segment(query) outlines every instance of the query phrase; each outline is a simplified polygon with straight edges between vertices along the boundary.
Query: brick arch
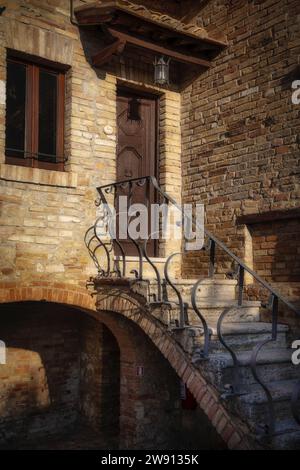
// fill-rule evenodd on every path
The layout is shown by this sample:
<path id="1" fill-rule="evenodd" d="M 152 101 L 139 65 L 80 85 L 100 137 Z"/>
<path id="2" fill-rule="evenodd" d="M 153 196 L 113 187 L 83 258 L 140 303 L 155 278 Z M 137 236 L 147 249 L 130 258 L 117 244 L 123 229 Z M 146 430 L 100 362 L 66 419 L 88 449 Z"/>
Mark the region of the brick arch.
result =
<path id="1" fill-rule="evenodd" d="M 18 302 L 25 301 L 44 301 L 65 304 L 70 306 L 82 308 L 93 311 L 95 310 L 95 301 L 87 291 L 80 286 L 67 284 L 55 283 L 37 282 L 20 286 L 20 284 L 15 282 L 5 283 L 1 282 L 0 285 L 0 303 Z"/>
<path id="2" fill-rule="evenodd" d="M 120 320 L 127 321 L 115 313 L 96 312 L 95 299 L 87 291 L 71 285 L 54 284 L 28 285 L 20 287 L 17 283 L 0 284 L 0 304 L 18 303 L 27 302 L 41 302 L 56 305 L 64 305 L 67 307 L 73 308 L 86 314 L 105 325 L 113 335 L 118 344 L 120 352 L 120 358 L 121 374 L 126 382 L 126 388 L 121 386 L 120 407 L 120 444 L 122 448 L 134 446 L 136 438 L 136 413 L 134 403 L 135 393 L 139 393 L 138 384 L 134 379 L 134 374 L 136 366 L 139 362 L 138 349 L 135 345 L 134 337 L 127 332 L 123 325 L 120 325 Z"/>
<path id="3" fill-rule="evenodd" d="M 238 421 L 231 418 L 220 400 L 218 395 L 211 385 L 207 382 L 198 369 L 191 363 L 186 354 L 158 319 L 152 315 L 134 298 L 126 295 L 114 296 L 105 295 L 96 301 L 96 307 L 97 311 L 102 313 L 111 311 L 121 314 L 131 321 L 138 325 L 151 340 L 178 375 L 186 384 L 201 408 L 207 416 L 212 425 L 227 445 L 229 449 L 246 449 L 250 448 L 248 438 L 248 431 L 243 424 Z"/>
<path id="4" fill-rule="evenodd" d="M 17 283 L 0 283 L 0 303 L 28 301 L 42 301 L 58 303 L 81 309 L 106 325 L 116 337 L 121 349 L 126 351 L 132 363 L 136 363 L 136 351 L 132 344 L 133 337 L 129 338 L 124 335 L 120 335 L 120 329 L 112 312 L 119 314 L 137 325 L 150 339 L 170 364 L 180 378 L 185 382 L 201 408 L 205 413 L 213 426 L 230 449 L 249 449 L 247 431 L 238 420 L 232 419 L 221 402 L 217 393 L 201 374 L 199 370 L 191 362 L 184 351 L 160 322 L 154 317 L 149 314 L 137 300 L 125 295 L 114 296 L 106 295 L 96 301 L 86 290 L 79 286 L 64 284 L 46 284 L 45 282 L 40 284 L 28 285 L 20 287 Z"/>
<path id="5" fill-rule="evenodd" d="M 136 367 L 139 361 L 138 352 L 134 339 L 124 324 L 124 319 L 112 312 L 98 312 L 94 310 L 88 309 L 82 306 L 76 306 L 72 306 L 99 321 L 107 327 L 114 337 L 119 346 L 120 356 L 120 408 L 119 425 L 120 433 L 119 440 L 120 448 L 131 448 L 135 446 L 137 435 L 137 423 L 135 405 L 135 399 L 139 392 L 139 383 L 135 379 L 135 375 Z M 92 301 L 95 305 L 95 300 Z"/>
<path id="6" fill-rule="evenodd" d="M 0 283 L 0 303 L 21 302 L 27 301 L 42 302 L 46 302 L 62 304 L 78 309 L 84 312 L 105 324 L 109 328 L 116 338 L 120 348 L 125 348 L 128 352 L 128 356 L 132 359 L 136 359 L 136 355 L 134 350 L 130 348 L 130 344 L 129 340 L 125 335 L 120 336 L 118 326 L 116 320 L 109 315 L 99 315 L 96 309 L 96 301 L 87 290 L 74 285 L 62 284 L 48 284 L 44 283 L 24 286 L 20 287 L 17 283 L 10 283 L 6 284 Z"/>

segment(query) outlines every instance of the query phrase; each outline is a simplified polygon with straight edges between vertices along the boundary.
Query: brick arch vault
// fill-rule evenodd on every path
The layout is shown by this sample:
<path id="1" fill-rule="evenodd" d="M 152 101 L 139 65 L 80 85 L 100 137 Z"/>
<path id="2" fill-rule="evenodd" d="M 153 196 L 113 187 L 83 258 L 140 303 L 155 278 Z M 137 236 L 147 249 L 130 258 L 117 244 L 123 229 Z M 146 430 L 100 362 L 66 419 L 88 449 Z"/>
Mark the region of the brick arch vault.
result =
<path id="1" fill-rule="evenodd" d="M 16 283 L 0 283 L 0 303 L 23 302 L 29 301 L 44 302 L 49 302 L 66 305 L 80 310 L 104 324 L 112 333 L 116 339 L 123 354 L 124 379 L 121 385 L 121 396 L 120 425 L 121 430 L 120 443 L 122 447 L 133 447 L 138 448 L 137 417 L 139 413 L 136 397 L 138 393 L 146 393 L 139 390 L 139 379 L 137 371 L 143 360 L 143 356 L 141 356 L 138 342 L 131 327 L 132 323 L 146 335 L 168 362 L 179 378 L 184 381 L 196 400 L 200 408 L 205 414 L 213 427 L 229 449 L 246 449 L 250 447 L 247 435 L 248 430 L 237 417 L 230 415 L 223 404 L 214 388 L 207 382 L 197 367 L 192 364 L 190 359 L 163 324 L 149 313 L 137 300 L 125 295 L 103 295 L 96 298 L 91 296 L 86 289 L 73 285 L 53 283 L 37 283 L 20 286 Z"/>

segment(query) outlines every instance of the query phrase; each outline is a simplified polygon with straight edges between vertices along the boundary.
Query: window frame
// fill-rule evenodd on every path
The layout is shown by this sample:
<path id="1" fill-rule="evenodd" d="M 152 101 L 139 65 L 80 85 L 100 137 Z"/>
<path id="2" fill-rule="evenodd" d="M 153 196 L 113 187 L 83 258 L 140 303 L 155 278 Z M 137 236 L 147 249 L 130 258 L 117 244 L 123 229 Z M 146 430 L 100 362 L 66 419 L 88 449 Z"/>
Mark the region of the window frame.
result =
<path id="1" fill-rule="evenodd" d="M 65 89 L 65 78 L 67 67 L 47 60 L 8 50 L 7 57 L 7 64 L 10 62 L 18 63 L 26 66 L 26 90 L 25 113 L 25 138 L 24 149 L 25 157 L 11 156 L 11 150 L 8 156 L 5 148 L 5 162 L 9 164 L 44 169 L 60 171 L 64 171 L 64 153 Z M 39 131 L 39 77 L 40 69 L 57 75 L 57 92 L 56 115 L 56 156 L 60 159 L 56 162 L 48 162 L 38 159 Z"/>

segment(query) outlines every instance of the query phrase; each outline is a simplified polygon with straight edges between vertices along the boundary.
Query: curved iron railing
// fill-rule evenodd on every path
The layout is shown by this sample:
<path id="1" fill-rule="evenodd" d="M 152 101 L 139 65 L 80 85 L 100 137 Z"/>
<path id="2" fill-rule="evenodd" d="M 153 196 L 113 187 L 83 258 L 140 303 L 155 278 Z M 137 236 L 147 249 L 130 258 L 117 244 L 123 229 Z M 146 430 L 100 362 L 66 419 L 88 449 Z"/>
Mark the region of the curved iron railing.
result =
<path id="1" fill-rule="evenodd" d="M 271 317 L 272 331 L 269 339 L 259 342 L 252 351 L 250 367 L 255 380 L 261 387 L 265 394 L 268 408 L 268 422 L 260 424 L 266 435 L 270 436 L 275 433 L 274 404 L 272 394 L 258 371 L 258 356 L 266 344 L 277 341 L 278 323 L 278 306 L 280 302 L 291 311 L 300 316 L 298 308 L 293 304 L 249 267 L 239 258 L 220 240 L 208 230 L 193 219 L 191 215 L 183 213 L 181 206 L 160 187 L 155 177 L 149 176 L 141 178 L 136 178 L 98 187 L 99 199 L 95 204 L 103 209 L 103 213 L 87 231 L 85 237 L 85 243 L 98 271 L 98 277 L 107 277 L 111 276 L 126 277 L 127 273 L 127 257 L 124 242 L 117 237 L 113 237 L 113 233 L 116 227 L 108 227 L 108 236 L 105 241 L 101 240 L 98 231 L 99 226 L 109 224 L 108 220 L 113 214 L 108 202 L 109 195 L 112 195 L 111 205 L 116 207 L 118 195 L 127 190 L 129 207 L 133 199 L 135 188 L 145 188 L 143 202 L 149 211 L 150 205 L 150 193 L 154 191 L 158 202 L 163 202 L 168 206 L 173 205 L 181 212 L 183 217 L 188 218 L 190 223 L 195 227 L 203 231 L 207 241 L 203 249 L 209 254 L 208 278 L 214 278 L 216 267 L 216 255 L 217 249 L 226 254 L 236 266 L 235 272 L 229 274 L 237 279 L 237 305 L 225 308 L 218 319 L 217 326 L 217 335 L 220 342 L 231 356 L 233 363 L 233 383 L 227 385 L 227 390 L 224 396 L 229 397 L 241 395 L 239 384 L 239 362 L 238 357 L 232 347 L 228 345 L 223 332 L 223 323 L 233 308 L 242 307 L 244 299 L 245 273 L 249 273 L 259 286 L 269 293 L 269 302 L 261 302 L 262 307 L 271 309 Z M 135 240 L 130 236 L 127 225 L 127 238 L 135 248 L 138 259 L 138 269 L 132 271 L 138 281 L 143 279 L 143 266 L 146 261 L 154 270 L 157 290 L 154 297 L 156 302 L 167 302 L 163 293 L 163 283 L 159 271 L 147 251 L 149 241 L 153 233 L 144 240 Z M 203 348 L 200 353 L 199 359 L 207 360 L 210 352 L 211 332 L 207 321 L 199 308 L 197 295 L 203 279 L 199 279 L 194 285 L 191 291 L 191 306 L 201 323 L 203 330 Z M 174 291 L 178 301 L 179 318 L 177 324 L 180 328 L 184 328 L 186 321 L 186 307 L 181 294 L 175 283 L 171 279 L 169 272 L 169 266 L 173 258 L 180 253 L 172 253 L 166 261 L 164 268 L 165 283 Z M 296 421 L 300 424 L 299 408 L 300 386 L 300 380 L 296 385 L 291 398 L 291 410 Z M 104 253 L 104 268 L 101 264 L 98 254 L 101 249 Z M 120 255 L 112 260 L 113 248 L 117 249 Z"/>

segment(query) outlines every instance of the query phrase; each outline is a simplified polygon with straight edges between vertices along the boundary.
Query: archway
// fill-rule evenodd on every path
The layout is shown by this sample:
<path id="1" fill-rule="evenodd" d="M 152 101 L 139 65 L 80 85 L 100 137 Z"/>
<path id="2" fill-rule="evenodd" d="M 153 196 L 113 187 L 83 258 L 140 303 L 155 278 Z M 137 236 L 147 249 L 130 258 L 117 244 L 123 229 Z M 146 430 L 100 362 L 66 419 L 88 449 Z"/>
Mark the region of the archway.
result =
<path id="1" fill-rule="evenodd" d="M 6 364 L 0 366 L 0 446 L 4 448 L 47 448 L 117 448 L 119 443 L 120 377 L 120 353 L 118 344 L 114 336 L 106 326 L 78 310 L 65 305 L 43 302 L 20 302 L 0 305 L 0 335 L 6 346 Z M 109 371 L 107 367 L 109 355 Z"/>
<path id="2" fill-rule="evenodd" d="M 90 312 L 58 303 L 28 301 L 0 305 L 0 333 L 7 346 L 7 364 L 0 367 L 0 393 L 3 398 L 0 410 L 0 442 L 4 448 L 95 448 L 168 449 L 206 448 L 210 440 L 214 448 L 222 448 L 223 444 L 198 406 L 192 410 L 183 410 L 180 399 L 180 380 L 175 371 L 146 334 L 133 322 L 114 312 Z"/>
<path id="3" fill-rule="evenodd" d="M 164 327 L 137 302 L 133 298 L 127 299 L 122 296 L 105 296 L 100 302 L 95 300 L 82 286 L 76 285 L 48 282 L 35 282 L 21 286 L 15 282 L 4 283 L 0 284 L 0 303 L 6 304 L 27 301 L 57 303 L 81 310 L 94 317 L 99 321 L 104 319 L 112 318 L 111 312 L 117 312 L 117 316 L 137 325 L 139 330 L 143 331 L 165 358 L 179 377 L 185 382 L 196 399 L 199 406 L 208 418 L 210 424 L 230 449 L 249 449 L 252 445 L 249 439 L 249 430 L 239 418 L 230 414 L 211 385 L 206 380 L 198 369 L 191 363 L 189 358 Z M 131 424 L 123 435 L 129 436 L 133 428 Z M 134 411 L 131 406 L 132 422 L 135 422 Z M 133 441 L 132 435 L 127 443 L 131 445 Z"/>

